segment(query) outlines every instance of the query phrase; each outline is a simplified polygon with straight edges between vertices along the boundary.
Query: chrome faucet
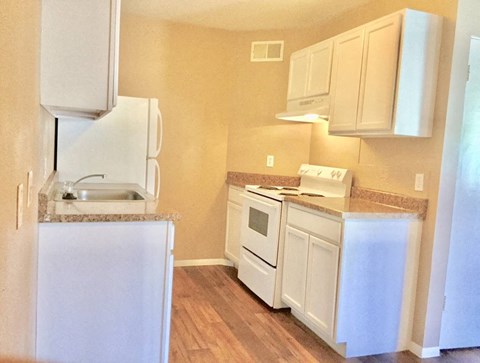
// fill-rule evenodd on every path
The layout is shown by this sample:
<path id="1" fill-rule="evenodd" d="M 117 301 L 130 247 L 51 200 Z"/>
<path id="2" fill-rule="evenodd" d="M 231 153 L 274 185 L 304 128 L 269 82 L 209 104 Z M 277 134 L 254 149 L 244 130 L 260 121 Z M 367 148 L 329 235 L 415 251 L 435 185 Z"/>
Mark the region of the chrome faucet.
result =
<path id="1" fill-rule="evenodd" d="M 84 180 L 88 178 L 99 177 L 103 179 L 106 177 L 106 174 L 91 174 L 86 176 L 82 177 L 74 182 L 69 181 L 65 181 L 64 184 L 64 192 L 62 196 L 62 199 L 70 200 L 74 200 L 78 198 L 73 194 L 73 189 L 75 185 Z"/>
<path id="2" fill-rule="evenodd" d="M 92 174 L 85 176 L 81 178 L 74 182 L 73 181 L 72 187 L 79 183 L 79 182 L 88 178 L 99 177 L 101 177 L 103 180 L 106 176 L 106 174 Z"/>

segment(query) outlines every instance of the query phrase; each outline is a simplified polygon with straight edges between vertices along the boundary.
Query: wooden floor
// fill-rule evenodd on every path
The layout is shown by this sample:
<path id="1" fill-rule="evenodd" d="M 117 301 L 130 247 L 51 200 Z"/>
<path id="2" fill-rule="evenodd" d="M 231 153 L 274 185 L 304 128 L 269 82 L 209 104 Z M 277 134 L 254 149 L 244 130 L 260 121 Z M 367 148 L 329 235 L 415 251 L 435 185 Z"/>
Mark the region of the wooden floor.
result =
<path id="1" fill-rule="evenodd" d="M 342 358 L 289 313 L 288 309 L 277 311 L 269 308 L 244 287 L 236 277 L 236 270 L 230 267 L 218 266 L 204 266 L 200 267 L 175 267 L 174 276 L 170 362 L 328 362 L 396 362 L 461 363 L 480 362 L 480 349 L 454 350 L 443 352 L 441 357 L 421 360 L 409 352 L 405 352 L 348 359 Z"/>

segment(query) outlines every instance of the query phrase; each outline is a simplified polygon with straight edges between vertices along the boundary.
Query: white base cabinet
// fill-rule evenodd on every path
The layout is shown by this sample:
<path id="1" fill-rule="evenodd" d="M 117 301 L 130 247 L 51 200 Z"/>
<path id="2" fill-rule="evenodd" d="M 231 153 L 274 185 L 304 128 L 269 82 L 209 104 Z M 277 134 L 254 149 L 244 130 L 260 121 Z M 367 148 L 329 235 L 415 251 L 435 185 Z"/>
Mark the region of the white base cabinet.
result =
<path id="1" fill-rule="evenodd" d="M 238 267 L 240 256 L 240 233 L 241 223 L 242 203 L 242 199 L 241 195 L 244 189 L 236 186 L 229 186 L 228 192 L 226 232 L 225 243 L 225 256 L 234 263 L 235 266 Z"/>
<path id="2" fill-rule="evenodd" d="M 341 219 L 289 203 L 285 239 L 282 290 L 282 301 L 291 307 L 293 314 L 343 356 L 351 357 L 407 350 L 410 339 L 414 302 L 419 241 L 421 232 L 421 221 L 414 219 Z"/>
<path id="3" fill-rule="evenodd" d="M 159 222 L 72 223 L 42 223 L 39 227 L 39 244 L 36 358 L 40 361 L 57 362 L 168 362 L 173 265 L 173 222 Z"/>

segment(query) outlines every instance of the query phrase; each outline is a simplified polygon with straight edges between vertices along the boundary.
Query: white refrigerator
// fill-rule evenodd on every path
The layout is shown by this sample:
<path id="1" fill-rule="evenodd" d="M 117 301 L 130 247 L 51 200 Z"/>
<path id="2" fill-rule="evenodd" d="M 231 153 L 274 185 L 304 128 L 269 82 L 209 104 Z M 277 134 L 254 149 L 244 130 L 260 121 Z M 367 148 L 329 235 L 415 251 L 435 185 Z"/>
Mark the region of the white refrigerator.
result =
<path id="1" fill-rule="evenodd" d="M 85 181 L 104 183 L 134 183 L 140 185 L 157 198 L 160 191 L 160 169 L 157 159 L 161 149 L 162 141 L 162 119 L 158 104 L 158 100 L 153 98 L 139 98 L 119 96 L 117 106 L 108 114 L 102 118 L 94 121 L 82 119 L 66 118 L 58 118 L 57 159 L 57 171 L 60 181 L 73 181 L 90 174 L 108 174 L 104 180 L 99 178 Z"/>

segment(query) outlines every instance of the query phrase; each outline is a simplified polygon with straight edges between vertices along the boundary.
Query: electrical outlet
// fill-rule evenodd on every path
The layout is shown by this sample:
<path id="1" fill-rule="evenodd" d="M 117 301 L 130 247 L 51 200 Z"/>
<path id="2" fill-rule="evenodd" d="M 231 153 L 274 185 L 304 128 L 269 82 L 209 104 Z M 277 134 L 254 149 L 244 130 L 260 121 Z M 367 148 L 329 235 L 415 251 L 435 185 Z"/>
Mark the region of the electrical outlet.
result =
<path id="1" fill-rule="evenodd" d="M 23 184 L 19 184 L 17 187 L 17 208 L 16 229 L 19 230 L 23 222 Z"/>
<path id="2" fill-rule="evenodd" d="M 424 174 L 415 174 L 415 183 L 414 190 L 417 191 L 423 191 L 424 189 Z"/>
<path id="3" fill-rule="evenodd" d="M 33 172 L 31 169 L 27 174 L 27 207 L 30 207 L 32 201 L 33 189 Z"/>
<path id="4" fill-rule="evenodd" d="M 267 159 L 266 164 L 267 167 L 273 167 L 274 165 L 274 156 L 272 155 L 267 155 Z"/>

